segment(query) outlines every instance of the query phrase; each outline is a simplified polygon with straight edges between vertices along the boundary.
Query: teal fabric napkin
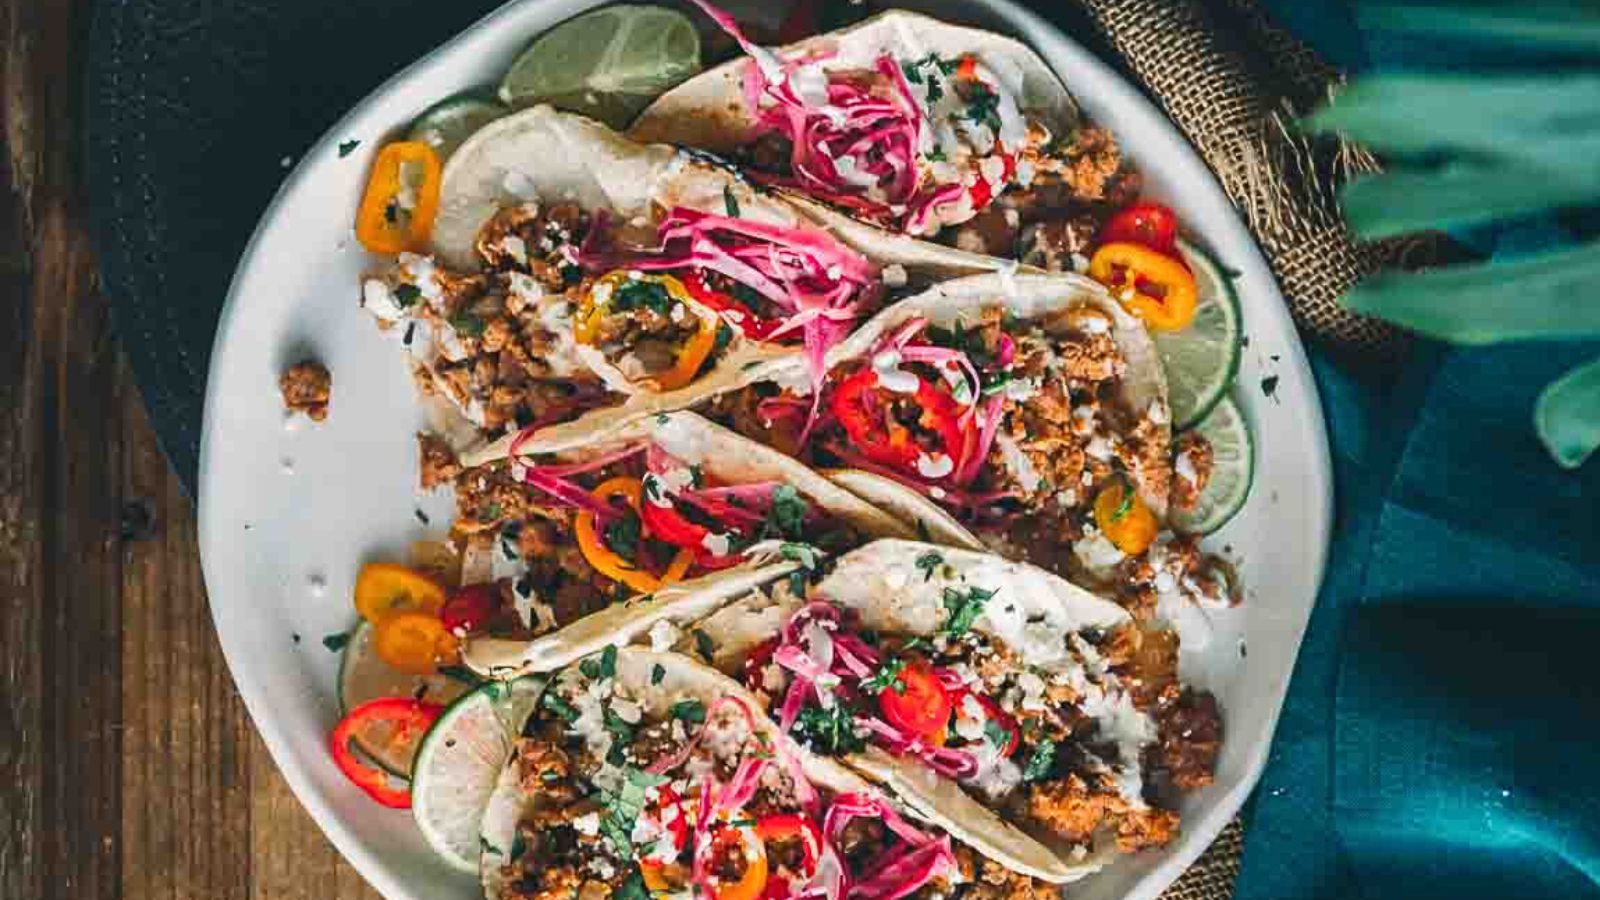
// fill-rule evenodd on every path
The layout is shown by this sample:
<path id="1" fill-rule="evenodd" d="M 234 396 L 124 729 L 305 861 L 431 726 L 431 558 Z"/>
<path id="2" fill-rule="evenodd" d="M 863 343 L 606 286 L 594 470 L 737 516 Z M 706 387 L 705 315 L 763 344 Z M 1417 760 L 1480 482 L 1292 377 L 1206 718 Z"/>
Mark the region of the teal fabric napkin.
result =
<path id="1" fill-rule="evenodd" d="M 1312 352 L 1334 456 L 1337 518 L 1334 547 L 1262 782 L 1248 810 L 1246 848 L 1235 900 L 1298 900 L 1302 898 L 1414 898 L 1567 900 L 1600 896 L 1600 461 L 1570 473 L 1553 465 L 1533 436 L 1529 412 L 1542 385 L 1597 352 L 1594 344 L 1542 344 L 1462 350 L 1423 345 L 1400 373 L 1358 374 Z M 1436 41 L 1404 43 L 1356 32 L 1349 5 L 1339 0 L 1271 0 L 1278 19 L 1345 68 L 1448 66 L 1456 49 Z M 1486 253 L 1511 255 L 1566 237 L 1549 223 L 1529 223 L 1501 232 L 1465 236 Z"/>

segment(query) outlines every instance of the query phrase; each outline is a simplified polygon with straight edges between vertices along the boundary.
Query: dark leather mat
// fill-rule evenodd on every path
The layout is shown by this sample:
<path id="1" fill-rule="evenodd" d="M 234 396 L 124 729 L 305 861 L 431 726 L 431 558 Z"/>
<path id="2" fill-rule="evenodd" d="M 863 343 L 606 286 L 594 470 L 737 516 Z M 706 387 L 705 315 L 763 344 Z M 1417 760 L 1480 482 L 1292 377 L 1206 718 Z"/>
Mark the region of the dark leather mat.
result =
<path id="1" fill-rule="evenodd" d="M 98 0 L 94 8 L 86 86 L 86 164 L 94 235 L 121 342 L 128 353 L 163 445 L 185 485 L 194 487 L 207 365 L 217 318 L 236 264 L 261 213 L 299 155 L 355 103 L 395 72 L 500 5 L 494 0 L 335 0 Z M 1079 36 L 1089 32 L 1059 0 L 1037 0 L 1032 4 Z"/>

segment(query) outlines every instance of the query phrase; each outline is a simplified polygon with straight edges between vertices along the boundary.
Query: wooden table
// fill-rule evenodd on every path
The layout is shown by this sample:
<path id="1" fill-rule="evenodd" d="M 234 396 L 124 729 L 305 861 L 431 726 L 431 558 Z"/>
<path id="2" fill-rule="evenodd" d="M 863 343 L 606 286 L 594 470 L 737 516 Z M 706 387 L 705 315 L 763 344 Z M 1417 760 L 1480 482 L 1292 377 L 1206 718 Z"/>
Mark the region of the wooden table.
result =
<path id="1" fill-rule="evenodd" d="M 330 845 L 290 792 L 248 720 L 212 631 L 199 565 L 192 505 L 158 447 L 134 380 L 114 338 L 88 238 L 80 154 L 81 41 L 89 27 L 85 0 L 0 0 L 1 134 L 7 165 L 0 169 L 0 577 L 4 600 L 0 634 L 0 898 L 206 898 L 349 898 L 378 896 Z M 1211 852 L 1235 861 L 1239 839 L 1232 829 Z M 1235 866 L 1225 864 L 1203 878 L 1232 880 Z M 1200 888 L 1196 870 L 1172 894 Z"/>
<path id="2" fill-rule="evenodd" d="M 290 793 L 253 729 L 227 672 L 211 624 L 200 574 L 192 506 L 157 445 L 128 366 L 112 334 L 87 235 L 80 155 L 81 58 L 89 11 L 83 0 L 0 0 L 4 166 L 0 168 L 0 576 L 4 598 L 0 649 L 0 898 L 348 898 L 377 896 L 333 849 Z"/>

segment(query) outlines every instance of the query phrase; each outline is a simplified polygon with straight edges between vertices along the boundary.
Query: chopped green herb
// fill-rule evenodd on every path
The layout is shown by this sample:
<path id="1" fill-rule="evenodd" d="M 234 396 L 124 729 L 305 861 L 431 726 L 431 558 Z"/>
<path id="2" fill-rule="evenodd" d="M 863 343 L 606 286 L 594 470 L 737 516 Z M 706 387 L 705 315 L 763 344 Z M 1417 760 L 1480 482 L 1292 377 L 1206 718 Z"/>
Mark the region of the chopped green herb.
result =
<path id="1" fill-rule="evenodd" d="M 667 315 L 670 311 L 674 301 L 664 284 L 656 281 L 642 281 L 630 280 L 616 289 L 607 304 L 614 311 L 626 311 L 644 307 L 662 315 Z"/>
<path id="2" fill-rule="evenodd" d="M 1036 747 L 1029 759 L 1022 773 L 1023 782 L 1030 782 L 1039 780 L 1049 775 L 1052 771 L 1056 753 L 1056 742 L 1049 739 L 1043 739 Z"/>
<path id="3" fill-rule="evenodd" d="M 809 544 L 794 542 L 784 542 L 780 548 L 780 553 L 785 560 L 798 562 L 805 570 L 817 570 L 818 556 L 817 548 Z"/>
<path id="4" fill-rule="evenodd" d="M 300 644 L 302 639 L 300 634 L 296 632 L 291 633 L 292 642 L 297 645 Z"/>
<path id="5" fill-rule="evenodd" d="M 569 723 L 575 722 L 579 716 L 578 710 L 552 690 L 543 694 L 541 698 L 541 705 L 547 710 Z"/>
<path id="6" fill-rule="evenodd" d="M 345 158 L 359 146 L 361 142 L 358 138 L 341 142 L 337 145 L 337 150 L 339 158 Z"/>
<path id="7" fill-rule="evenodd" d="M 1001 124 L 998 111 L 999 95 L 982 82 L 972 81 L 968 86 L 969 96 L 965 116 L 968 120 L 988 127 L 997 132 L 1000 130 Z"/>
<path id="8" fill-rule="evenodd" d="M 417 302 L 420 296 L 420 290 L 416 285 L 409 283 L 400 283 L 393 288 L 392 293 L 397 305 L 403 308 L 408 308 Z"/>
<path id="9" fill-rule="evenodd" d="M 657 424 L 666 425 L 672 420 L 669 415 L 665 413 L 661 413 L 656 416 L 656 420 Z"/>
<path id="10" fill-rule="evenodd" d="M 482 683 L 482 679 L 470 669 L 462 666 L 443 666 L 438 669 L 440 674 L 456 682 L 471 686 L 476 686 Z"/>
<path id="11" fill-rule="evenodd" d="M 1263 377 L 1260 381 L 1260 388 L 1264 396 L 1275 399 L 1275 393 L 1281 377 L 1274 375 Z"/>
<path id="12" fill-rule="evenodd" d="M 1009 745 L 1012 737 L 1012 731 L 995 718 L 990 718 L 985 721 L 983 732 L 986 740 L 992 747 L 1003 750 Z"/>
<path id="13" fill-rule="evenodd" d="M 579 668 L 584 677 L 592 680 L 596 680 L 600 678 L 599 661 L 593 658 L 586 658 L 579 663 Z"/>
<path id="14" fill-rule="evenodd" d="M 1120 488 L 1120 502 L 1109 518 L 1112 523 L 1119 521 L 1129 514 L 1133 507 L 1136 493 L 1126 476 L 1119 473 L 1117 477 Z"/>
<path id="15" fill-rule="evenodd" d="M 904 658 L 896 657 L 890 657 L 872 675 L 860 682 L 860 689 L 865 693 L 876 695 L 893 685 L 899 694 L 904 692 L 904 681 L 899 677 L 907 663 Z"/>
<path id="16" fill-rule="evenodd" d="M 715 336 L 713 354 L 720 354 L 731 342 L 734 335 L 733 328 L 726 322 L 724 321 L 719 323 Z"/>
<path id="17" fill-rule="evenodd" d="M 697 699 L 686 699 L 674 703 L 670 708 L 670 716 L 675 719 L 696 723 L 704 722 L 706 717 L 705 705 Z"/>
<path id="18" fill-rule="evenodd" d="M 470 313 L 461 313 L 450 317 L 449 323 L 458 333 L 468 337 L 480 337 L 484 332 L 486 326 L 482 319 Z"/>
<path id="19" fill-rule="evenodd" d="M 864 748 L 864 743 L 855 731 L 852 711 L 845 702 L 836 698 L 834 705 L 828 709 L 812 706 L 803 706 L 793 727 L 792 732 L 797 740 L 815 750 L 831 755 L 853 752 Z"/>
<path id="20" fill-rule="evenodd" d="M 605 729 L 616 738 L 612 748 L 620 753 L 622 747 L 632 742 L 634 735 L 633 725 L 624 720 L 611 708 L 607 707 L 603 712 L 603 722 Z"/>
<path id="21" fill-rule="evenodd" d="M 783 484 L 773 488 L 771 505 L 763 525 L 762 537 L 779 537 L 791 540 L 797 540 L 801 538 L 805 516 L 810 509 L 807 502 L 792 485 Z"/>
<path id="22" fill-rule="evenodd" d="M 692 632 L 695 644 L 696 651 L 705 662 L 709 663 L 713 660 L 715 649 L 715 644 L 712 638 L 704 630 L 696 628 Z"/>
<path id="23" fill-rule="evenodd" d="M 608 547 L 619 556 L 630 562 L 636 561 L 639 543 L 642 535 L 640 518 L 633 515 L 625 515 L 606 525 L 604 531 L 604 540 Z"/>
<path id="24" fill-rule="evenodd" d="M 604 678 L 613 678 L 616 673 L 616 662 L 618 653 L 616 645 L 607 645 L 601 653 L 599 659 L 599 677 Z"/>
<path id="25" fill-rule="evenodd" d="M 504 852 L 500 848 L 491 843 L 480 835 L 480 848 L 483 853 L 489 853 L 500 855 Z"/>
<path id="26" fill-rule="evenodd" d="M 692 488 L 699 489 L 704 487 L 704 475 L 702 466 L 699 464 L 692 464 L 689 468 Z"/>
<path id="27" fill-rule="evenodd" d="M 322 643 L 325 648 L 331 652 L 341 652 L 349 642 L 351 634 L 350 632 L 341 632 L 325 635 L 322 639 Z"/>
<path id="28" fill-rule="evenodd" d="M 935 145 L 926 155 L 927 159 L 932 162 L 946 161 L 947 156 L 941 145 Z"/>
<path id="29" fill-rule="evenodd" d="M 618 583 L 613 587 L 610 600 L 613 604 L 625 602 L 631 598 L 632 594 L 632 589 L 627 585 L 623 583 Z"/>
<path id="30" fill-rule="evenodd" d="M 930 581 L 935 571 L 944 561 L 943 555 L 937 551 L 929 551 L 919 556 L 915 562 L 916 568 L 924 573 L 926 581 Z"/>
<path id="31" fill-rule="evenodd" d="M 665 667 L 658 663 L 652 666 L 650 683 L 653 685 L 659 685 L 665 677 L 666 672 Z"/>
<path id="32" fill-rule="evenodd" d="M 527 842 L 523 835 L 519 832 L 514 836 L 509 858 L 513 863 L 520 858 L 527 850 Z"/>
<path id="33" fill-rule="evenodd" d="M 946 634 L 951 637 L 959 637 L 967 632 L 983 610 L 985 603 L 996 594 L 999 590 L 986 590 L 975 587 L 970 587 L 964 591 L 947 587 L 943 592 L 943 604 L 949 614 L 948 619 L 942 630 Z"/>
<path id="34" fill-rule="evenodd" d="M 729 217 L 737 218 L 740 217 L 740 207 L 730 184 L 723 187 L 723 196 L 726 213 Z"/>
<path id="35" fill-rule="evenodd" d="M 923 542 L 930 542 L 932 539 L 931 533 L 926 523 L 923 519 L 919 518 L 915 522 L 918 539 Z"/>
<path id="36" fill-rule="evenodd" d="M 414 516 L 422 525 L 426 526 L 430 524 L 430 519 L 424 511 L 419 508 L 414 508 Z"/>
<path id="37" fill-rule="evenodd" d="M 622 884 L 613 895 L 613 900 L 650 900 L 650 894 L 645 885 L 640 870 L 632 870 Z"/>

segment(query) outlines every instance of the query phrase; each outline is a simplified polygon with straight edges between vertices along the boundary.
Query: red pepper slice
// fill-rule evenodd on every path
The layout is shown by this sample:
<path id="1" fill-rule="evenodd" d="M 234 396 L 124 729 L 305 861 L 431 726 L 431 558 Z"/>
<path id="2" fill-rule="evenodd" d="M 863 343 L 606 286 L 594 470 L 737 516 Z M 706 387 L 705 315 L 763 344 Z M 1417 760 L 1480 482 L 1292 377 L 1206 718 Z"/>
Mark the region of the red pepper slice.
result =
<path id="1" fill-rule="evenodd" d="M 770 341 L 773 333 L 785 323 L 780 320 L 759 316 L 743 302 L 730 294 L 712 287 L 707 283 L 704 271 L 696 269 L 683 276 L 681 281 L 687 292 L 693 299 L 720 313 L 733 312 L 738 315 L 723 318 L 734 324 L 747 336 L 757 341 Z M 778 339 L 778 343 L 797 342 L 803 339 L 803 332 L 797 328 Z"/>
<path id="2" fill-rule="evenodd" d="M 770 863 L 773 855 L 769 847 L 767 855 L 769 859 L 769 878 L 762 896 L 766 900 L 783 900 L 793 894 L 795 885 L 804 885 L 815 873 L 822 846 L 821 832 L 817 825 L 808 818 L 794 814 L 781 814 L 764 817 L 755 825 L 758 838 L 766 844 L 800 840 L 802 851 L 801 871 L 792 873 L 792 877 L 781 877 Z"/>
<path id="3" fill-rule="evenodd" d="M 661 505 L 649 498 L 645 498 L 638 509 L 644 526 L 652 537 L 675 546 L 698 551 L 703 549 L 703 541 L 711 531 L 705 526 L 692 521 L 683 515 L 669 496 L 667 505 Z"/>
<path id="4" fill-rule="evenodd" d="M 664 784 L 656 788 L 657 792 L 655 800 L 643 814 L 652 816 L 660 821 L 666 833 L 672 840 L 674 859 L 683 852 L 688 840 L 688 826 L 683 812 L 681 796 L 668 785 Z M 657 859 L 642 859 L 640 863 L 641 875 L 648 889 L 654 891 L 671 890 L 662 873 L 665 863 Z M 668 809 L 675 810 L 669 820 L 666 814 Z"/>
<path id="5" fill-rule="evenodd" d="M 955 463 L 959 463 L 969 435 L 961 422 L 961 408 L 941 382 L 938 386 L 917 375 L 918 388 L 910 395 L 885 390 L 879 385 L 877 372 L 866 366 L 836 386 L 831 401 L 831 410 L 849 436 L 853 448 L 873 462 L 914 471 L 918 456 L 927 451 L 943 452 Z M 895 420 L 890 413 L 891 404 L 898 399 L 908 399 L 920 410 L 917 421 L 921 427 L 937 435 L 938 447 L 923 447 L 905 425 Z"/>
<path id="6" fill-rule="evenodd" d="M 1171 256 L 1177 257 L 1176 246 L 1177 219 L 1173 211 L 1165 205 L 1149 201 L 1142 201 L 1123 208 L 1112 215 L 1103 228 L 1097 243 L 1125 242 L 1139 244 Z"/>
<path id="7" fill-rule="evenodd" d="M 385 771 L 358 758 L 350 746 L 354 734 L 380 722 L 387 725 L 396 742 L 410 740 L 430 729 L 445 709 L 442 705 L 420 701 L 410 698 L 382 698 L 358 706 L 342 719 L 334 729 L 330 738 L 330 748 L 336 764 L 349 779 L 379 803 L 387 807 L 402 809 L 411 807 L 410 786 L 398 787 L 390 783 L 391 776 Z"/>
<path id="8" fill-rule="evenodd" d="M 918 660 L 907 663 L 896 676 L 895 683 L 884 688 L 878 695 L 879 706 L 886 720 L 891 724 L 905 731 L 925 738 L 943 734 L 948 725 L 952 708 L 952 697 L 926 662 Z"/>

